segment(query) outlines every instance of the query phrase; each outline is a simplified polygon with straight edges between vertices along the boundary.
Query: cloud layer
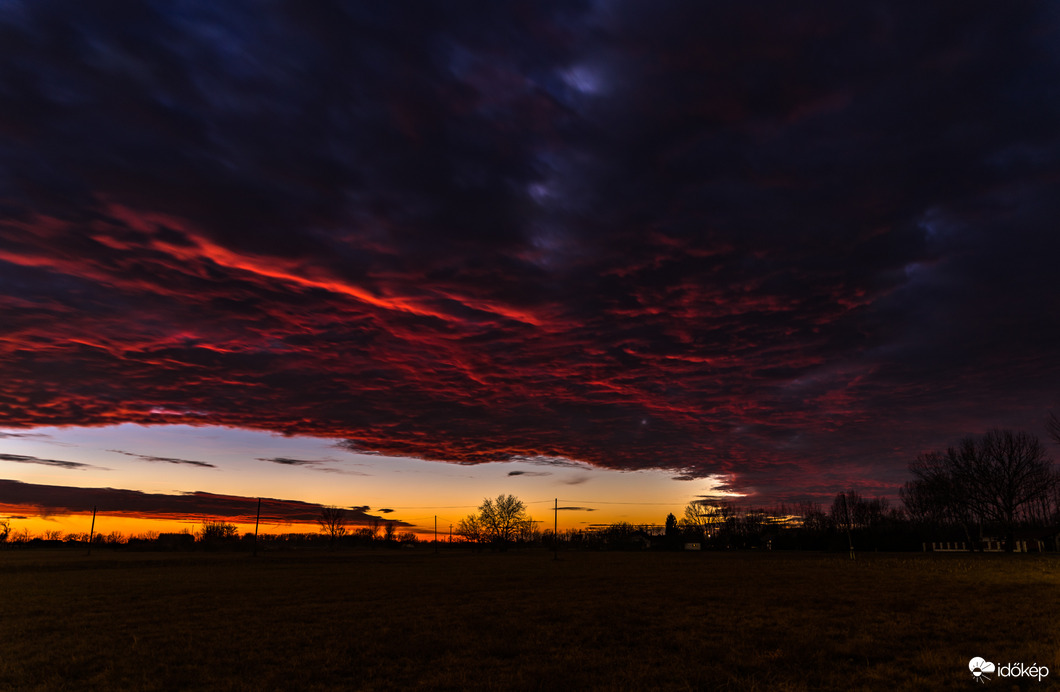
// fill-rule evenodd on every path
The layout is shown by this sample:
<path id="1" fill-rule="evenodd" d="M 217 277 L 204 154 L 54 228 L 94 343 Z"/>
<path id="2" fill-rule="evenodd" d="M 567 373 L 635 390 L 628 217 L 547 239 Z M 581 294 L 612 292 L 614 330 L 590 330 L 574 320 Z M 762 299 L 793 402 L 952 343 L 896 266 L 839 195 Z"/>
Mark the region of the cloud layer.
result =
<path id="1" fill-rule="evenodd" d="M 258 498 L 215 494 L 200 491 L 177 494 L 148 493 L 127 489 L 74 487 L 35 484 L 0 479 L 0 513 L 32 511 L 41 516 L 91 514 L 95 507 L 100 514 L 144 519 L 185 521 L 191 516 L 253 524 L 257 516 Z M 266 523 L 315 523 L 320 515 L 321 505 L 299 501 L 262 498 L 260 520 Z M 352 524 L 368 524 L 379 518 L 368 513 L 369 507 L 345 508 L 347 521 Z M 395 521 L 395 525 L 408 526 L 405 522 Z M 378 510 L 383 514 L 393 510 Z"/>
<path id="2" fill-rule="evenodd" d="M 92 469 L 101 470 L 101 467 L 99 467 L 84 463 L 65 460 L 59 460 L 42 458 L 30 455 L 20 455 L 16 454 L 2 453 L 0 456 L 0 461 L 27 464 L 32 464 L 50 466 L 65 469 L 70 469 L 85 470 Z"/>
<path id="3" fill-rule="evenodd" d="M 166 463 L 180 465 L 186 465 L 205 468 L 217 468 L 216 465 L 207 462 L 169 457 L 165 457 L 146 455 L 120 450 L 107 450 L 109 451 L 138 459 L 144 461 L 154 463 Z"/>
<path id="4" fill-rule="evenodd" d="M 571 460 L 619 469 L 668 468 L 690 478 L 729 473 L 735 488 L 813 495 L 853 482 L 893 489 L 916 451 L 993 424 L 1034 426 L 1057 401 L 1060 287 L 1057 277 L 1060 154 L 1060 16 L 1046 3 L 662 3 L 459 4 L 227 3 L 143 4 L 115 19 L 68 0 L 4 3 L 0 10 L 0 333 L 0 421 L 11 427 L 145 423 L 215 424 L 347 438 L 351 449 L 466 463 L 524 458 Z"/>

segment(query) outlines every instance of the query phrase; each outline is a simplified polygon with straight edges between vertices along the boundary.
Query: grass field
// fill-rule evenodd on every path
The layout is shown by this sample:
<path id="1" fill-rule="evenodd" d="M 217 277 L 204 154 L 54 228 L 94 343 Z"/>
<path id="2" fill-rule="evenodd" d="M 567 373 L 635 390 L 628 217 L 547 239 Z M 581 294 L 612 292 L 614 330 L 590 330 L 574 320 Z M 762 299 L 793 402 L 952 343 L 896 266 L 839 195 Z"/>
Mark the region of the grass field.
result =
<path id="1" fill-rule="evenodd" d="M 971 658 L 1049 666 L 1051 675 L 1041 682 L 1020 678 L 1020 689 L 1052 689 L 1060 676 L 1060 555 L 861 555 L 855 563 L 837 555 L 764 553 L 561 553 L 558 562 L 545 552 L 490 554 L 379 551 L 250 555 L 81 553 L 0 550 L 0 690 L 490 689 L 495 690 L 769 690 L 1014 689 L 1014 680 L 994 677 L 985 689 L 976 685 L 967 667 Z"/>

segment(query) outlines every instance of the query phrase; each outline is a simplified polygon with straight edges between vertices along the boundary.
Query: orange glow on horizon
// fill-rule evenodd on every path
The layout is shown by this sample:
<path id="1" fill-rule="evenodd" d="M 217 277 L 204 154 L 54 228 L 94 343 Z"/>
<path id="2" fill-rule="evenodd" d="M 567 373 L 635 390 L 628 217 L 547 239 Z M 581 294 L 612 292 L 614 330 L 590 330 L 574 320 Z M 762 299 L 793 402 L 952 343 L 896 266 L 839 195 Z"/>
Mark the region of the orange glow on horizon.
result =
<path id="1" fill-rule="evenodd" d="M 94 530 L 96 535 L 105 537 L 114 534 L 120 534 L 123 539 L 139 537 L 151 537 L 155 534 L 188 532 L 192 534 L 198 533 L 204 521 L 221 521 L 235 525 L 240 535 L 254 532 L 254 522 L 247 523 L 224 517 L 197 516 L 156 518 L 101 513 L 96 516 Z M 26 531 L 28 538 L 42 538 L 56 530 L 64 540 L 69 534 L 88 535 L 92 528 L 92 514 L 71 514 L 44 517 L 30 516 L 9 519 L 10 527 L 9 541 Z M 283 524 L 262 524 L 258 528 L 260 534 L 317 533 L 319 528 L 316 524 L 287 523 Z"/>
<path id="2" fill-rule="evenodd" d="M 94 533 L 100 537 L 118 533 L 123 540 L 139 537 L 150 537 L 162 533 L 198 533 L 205 521 L 218 521 L 236 525 L 239 535 L 254 534 L 255 522 L 232 517 L 203 515 L 136 515 L 129 513 L 100 513 L 95 518 Z M 87 535 L 92 529 L 92 513 L 81 513 L 41 516 L 28 514 L 27 508 L 10 505 L 0 505 L 0 518 L 10 523 L 9 541 L 25 533 L 29 539 L 42 538 L 57 532 L 62 540 L 69 535 Z M 664 510 L 645 507 L 640 512 L 617 515 L 601 512 L 592 513 L 565 511 L 558 512 L 558 531 L 563 532 L 620 523 L 662 526 L 669 511 L 679 514 L 677 510 Z M 259 535 L 314 534 L 321 532 L 317 522 L 267 522 L 263 520 L 258 527 Z M 438 541 L 447 542 L 452 528 L 454 541 L 460 540 L 455 533 L 458 521 L 474 511 L 470 509 L 459 516 L 438 516 Z M 432 519 L 425 524 L 395 525 L 395 535 L 407 532 L 414 533 L 419 541 L 432 541 L 435 534 Z M 538 508 L 529 512 L 538 532 L 551 532 L 553 528 L 553 509 L 549 507 L 547 513 Z M 350 522 L 345 529 L 351 533 L 365 526 L 362 522 Z"/>

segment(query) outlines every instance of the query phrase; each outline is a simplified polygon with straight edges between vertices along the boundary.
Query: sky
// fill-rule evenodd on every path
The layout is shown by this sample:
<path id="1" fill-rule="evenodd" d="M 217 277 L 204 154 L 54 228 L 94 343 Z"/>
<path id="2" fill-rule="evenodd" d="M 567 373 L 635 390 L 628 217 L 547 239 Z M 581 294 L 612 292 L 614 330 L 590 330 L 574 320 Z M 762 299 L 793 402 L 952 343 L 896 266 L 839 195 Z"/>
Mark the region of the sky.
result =
<path id="1" fill-rule="evenodd" d="M 1060 8 L 1050 2 L 408 2 L 146 2 L 123 6 L 56 0 L 0 0 L 0 514 L 41 525 L 104 505 L 121 520 L 245 516 L 258 497 L 289 500 L 273 523 L 310 521 L 319 504 L 347 506 L 358 522 L 381 516 L 421 531 L 438 514 L 448 525 L 490 495 L 517 493 L 542 520 L 558 497 L 568 527 L 623 519 L 658 523 L 692 499 L 723 495 L 759 505 L 830 498 L 845 488 L 894 499 L 916 455 L 999 425 L 1044 435 L 1044 418 L 1060 408 L 1060 233 Z"/>

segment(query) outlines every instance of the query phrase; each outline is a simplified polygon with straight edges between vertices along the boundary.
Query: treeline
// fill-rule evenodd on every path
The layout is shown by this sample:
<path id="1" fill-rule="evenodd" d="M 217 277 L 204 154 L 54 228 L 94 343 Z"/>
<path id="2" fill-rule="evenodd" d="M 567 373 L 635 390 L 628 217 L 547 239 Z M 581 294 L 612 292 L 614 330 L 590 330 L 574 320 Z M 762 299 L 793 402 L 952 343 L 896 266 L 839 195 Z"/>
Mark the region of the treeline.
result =
<path id="1" fill-rule="evenodd" d="M 733 549 L 864 551 L 917 551 L 934 544 L 958 544 L 968 550 L 1060 550 L 1060 475 L 1039 438 L 1024 432 L 996 429 L 979 436 L 968 436 L 945 450 L 923 453 L 909 465 L 912 478 L 900 491 L 900 505 L 894 506 L 884 497 L 867 498 L 854 488 L 837 493 L 827 508 L 813 501 L 767 508 L 748 508 L 708 499 L 690 502 L 680 519 L 670 513 L 662 526 L 622 523 L 562 532 L 538 531 L 522 502 L 510 495 L 486 500 L 477 512 L 460 521 L 457 534 L 468 544 L 504 550 L 511 546 L 543 545 L 549 548 L 642 550 Z M 1060 419 L 1050 415 L 1049 430 L 1054 439 L 1060 443 Z"/>
<path id="2" fill-rule="evenodd" d="M 827 508 L 816 502 L 805 502 L 768 508 L 742 508 L 732 504 L 695 501 L 686 506 L 682 519 L 677 519 L 671 514 L 667 518 L 662 539 L 655 541 L 654 545 L 671 549 L 681 549 L 694 542 L 705 549 L 828 550 L 835 551 L 850 550 L 889 551 L 920 550 L 923 538 L 907 520 L 903 509 L 892 506 L 886 498 L 865 498 L 859 491 L 852 489 L 838 493 Z"/>
<path id="3" fill-rule="evenodd" d="M 120 532 L 98 533 L 63 533 L 59 531 L 47 531 L 36 536 L 27 530 L 12 530 L 8 520 L 0 520 L 0 544 L 13 548 L 32 548 L 93 547 L 144 551 L 223 550 L 241 551 L 303 548 L 368 547 L 401 547 L 415 544 L 418 540 L 414 532 L 398 531 L 396 522 L 377 522 L 333 536 L 325 532 L 268 534 L 239 533 L 237 525 L 222 521 L 204 521 L 195 532 L 188 530 L 177 533 L 150 532 L 127 535 Z"/>
<path id="4" fill-rule="evenodd" d="M 540 546 L 550 549 L 579 550 L 683 550 L 693 546 L 697 549 L 793 549 L 815 550 L 847 549 L 852 539 L 860 549 L 881 550 L 911 550 L 920 548 L 920 539 L 909 526 L 900 510 L 892 509 L 884 498 L 864 499 L 856 490 L 838 494 L 830 512 L 814 502 L 788 506 L 783 504 L 767 509 L 741 507 L 734 504 L 694 501 L 687 506 L 680 520 L 670 513 L 663 525 L 639 525 L 620 523 L 554 532 L 549 529 L 539 530 L 521 501 L 509 494 L 485 500 L 478 510 L 459 522 L 456 533 L 465 545 L 496 550 Z"/>

